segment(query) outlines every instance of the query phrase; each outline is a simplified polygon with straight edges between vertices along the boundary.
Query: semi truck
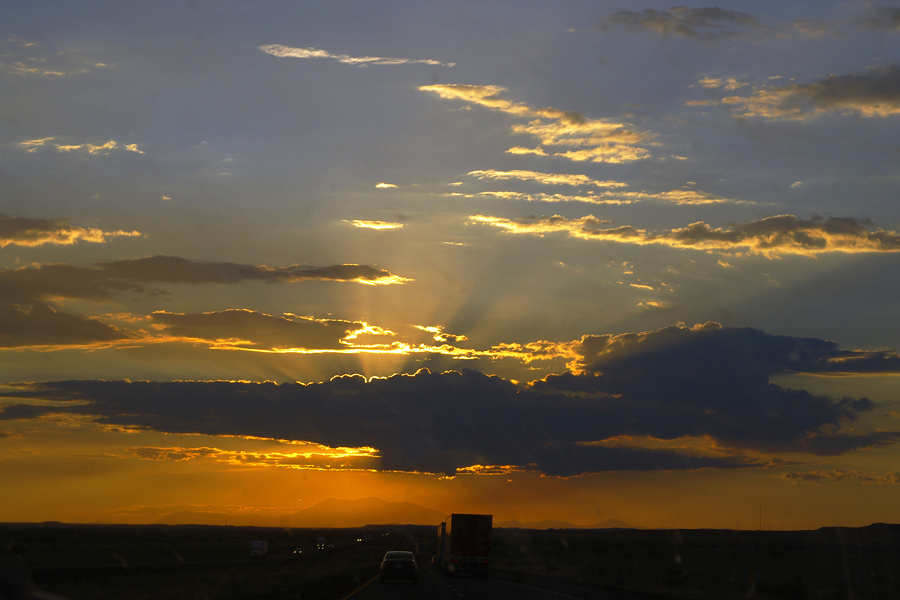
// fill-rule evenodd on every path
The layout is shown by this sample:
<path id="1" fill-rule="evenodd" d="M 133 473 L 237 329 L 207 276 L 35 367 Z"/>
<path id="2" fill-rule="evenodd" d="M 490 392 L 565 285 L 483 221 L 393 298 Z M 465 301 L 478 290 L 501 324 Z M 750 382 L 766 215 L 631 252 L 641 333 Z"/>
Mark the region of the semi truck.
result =
<path id="1" fill-rule="evenodd" d="M 437 528 L 437 546 L 435 560 L 438 567 L 452 575 L 467 573 L 478 576 L 487 577 L 489 573 L 489 568 L 491 545 L 492 515 L 476 514 L 451 514 Z"/>

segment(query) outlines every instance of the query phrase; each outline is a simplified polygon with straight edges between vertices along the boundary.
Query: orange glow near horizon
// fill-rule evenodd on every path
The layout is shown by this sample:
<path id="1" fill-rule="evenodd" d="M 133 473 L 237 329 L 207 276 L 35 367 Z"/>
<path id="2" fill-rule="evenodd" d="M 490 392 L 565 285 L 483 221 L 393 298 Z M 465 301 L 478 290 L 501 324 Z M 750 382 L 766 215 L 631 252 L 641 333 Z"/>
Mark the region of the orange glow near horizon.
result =
<path id="1" fill-rule="evenodd" d="M 801 527 L 900 522 L 900 218 L 897 126 L 900 121 L 900 11 L 883 2 L 729 3 L 727 7 L 634 8 L 627 2 L 494 3 L 476 13 L 451 3 L 395 3 L 354 11 L 335 3 L 225 1 L 214 3 L 116 3 L 117 9 L 21 1 L 5 13 L 0 44 L 0 92 L 7 121 L 2 144 L 4 194 L 0 226 L 0 521 L 157 522 L 176 511 L 286 519 L 326 499 L 410 502 L 438 512 L 492 512 L 498 522 L 559 520 L 582 526 L 619 521 L 638 527 L 758 528 L 764 522 Z"/>
<path id="2" fill-rule="evenodd" d="M 840 515 L 832 509 L 844 494 L 854 494 L 854 483 L 825 480 L 818 484 L 786 481 L 782 476 L 790 466 L 751 472 L 624 472 L 557 478 L 511 466 L 477 464 L 458 470 L 456 476 L 379 471 L 377 467 L 378 453 L 374 448 L 329 448 L 304 442 L 225 436 L 161 434 L 146 430 L 113 430 L 78 419 L 67 421 L 52 419 L 29 423 L 8 422 L 6 475 L 17 480 L 26 477 L 30 491 L 27 497 L 11 496 L 4 508 L 3 521 L 57 520 L 75 522 L 154 522 L 180 506 L 211 513 L 285 516 L 328 498 L 351 499 L 375 497 L 394 502 L 409 501 L 439 512 L 493 512 L 496 522 L 514 520 L 523 522 L 555 519 L 586 526 L 613 518 L 640 527 L 714 527 L 757 528 L 759 502 L 763 500 L 769 520 L 802 528 L 836 524 L 866 525 L 866 514 L 892 497 L 894 487 L 887 478 L 879 485 L 869 485 L 868 502 L 856 511 Z M 715 444 L 704 438 L 684 438 L 670 441 L 621 437 L 599 442 L 605 445 L 656 446 L 716 454 Z M 717 494 L 704 498 L 696 493 L 715 482 Z M 662 492 L 669 497 L 665 512 L 652 499 Z M 110 482 L 116 481 L 116 492 L 109 493 Z"/>

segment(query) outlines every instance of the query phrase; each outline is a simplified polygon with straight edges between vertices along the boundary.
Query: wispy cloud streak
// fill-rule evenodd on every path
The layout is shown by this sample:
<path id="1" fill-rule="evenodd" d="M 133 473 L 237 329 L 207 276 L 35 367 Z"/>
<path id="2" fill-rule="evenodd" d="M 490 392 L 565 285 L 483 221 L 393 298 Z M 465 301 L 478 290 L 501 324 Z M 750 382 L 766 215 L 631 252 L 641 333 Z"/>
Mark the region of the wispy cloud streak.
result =
<path id="1" fill-rule="evenodd" d="M 596 194 L 592 189 L 588 194 L 572 195 L 539 193 L 533 194 L 510 191 L 484 191 L 469 196 L 482 195 L 514 200 L 521 200 L 555 202 L 566 202 L 573 201 L 600 204 L 628 204 L 641 201 L 652 200 L 680 205 L 716 204 L 721 203 L 742 203 L 744 202 L 714 196 L 701 191 L 686 189 L 657 192 L 637 191 L 626 191 L 627 183 L 611 180 L 596 180 L 582 174 L 547 173 L 523 170 L 500 171 L 494 170 L 476 170 L 467 174 L 481 180 L 517 181 L 556 186 L 560 185 L 603 188 L 607 190 Z M 450 193 L 449 195 L 465 195 L 461 193 Z"/>
<path id="2" fill-rule="evenodd" d="M 326 348 L 341 348 L 340 340 L 363 332 L 378 333 L 364 324 L 333 320 L 322 321 L 290 315 L 282 318 L 241 310 L 193 315 L 157 312 L 151 318 L 166 335 L 148 337 L 107 324 L 97 318 L 86 318 L 60 310 L 55 306 L 67 300 L 83 300 L 105 302 L 128 295 L 148 297 L 166 297 L 165 284 L 235 284 L 246 281 L 273 283 L 296 283 L 310 281 L 324 281 L 378 285 L 402 284 L 411 280 L 371 266 L 350 264 L 319 267 L 296 265 L 287 267 L 194 261 L 178 257 L 154 256 L 101 263 L 89 268 L 60 263 L 0 270 L 0 348 L 45 347 L 49 348 L 103 346 L 115 341 L 143 339 L 152 343 L 168 336 L 168 341 L 200 340 L 215 347 L 278 349 L 292 346 L 300 340 Z M 328 332 L 316 338 L 313 332 Z"/>
<path id="3" fill-rule="evenodd" d="M 113 139 L 101 144 L 81 143 L 83 144 L 66 143 L 60 142 L 56 136 L 19 142 L 19 146 L 29 153 L 35 153 L 42 149 L 52 148 L 59 152 L 72 153 L 86 153 L 90 155 L 108 155 L 115 151 L 122 151 L 140 154 L 144 154 L 137 144 L 121 144 Z"/>
<path id="4" fill-rule="evenodd" d="M 33 247 L 47 244 L 70 245 L 80 241 L 96 243 L 103 243 L 114 237 L 136 237 L 142 235 L 137 231 L 106 231 L 96 228 L 86 228 L 76 227 L 70 224 L 67 219 L 49 219 L 12 217 L 0 215 L 0 247 L 6 247 L 11 245 L 27 247 Z"/>
<path id="5" fill-rule="evenodd" d="M 264 52 L 277 57 L 301 58 L 306 59 L 318 59 L 323 58 L 335 60 L 341 63 L 360 67 L 389 65 L 422 64 L 434 66 L 453 67 L 456 63 L 444 62 L 432 59 L 386 58 L 388 57 L 368 56 L 357 57 L 344 54 L 334 54 L 327 51 L 311 47 L 307 48 L 293 47 L 277 44 L 267 44 L 257 47 Z"/>

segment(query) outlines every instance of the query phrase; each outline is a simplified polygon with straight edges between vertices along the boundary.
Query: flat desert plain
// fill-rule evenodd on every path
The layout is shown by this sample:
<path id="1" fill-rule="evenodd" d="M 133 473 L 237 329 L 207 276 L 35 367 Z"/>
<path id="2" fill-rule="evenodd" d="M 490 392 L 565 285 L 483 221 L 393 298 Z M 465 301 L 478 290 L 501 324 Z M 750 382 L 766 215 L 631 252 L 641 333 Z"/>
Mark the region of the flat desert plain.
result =
<path id="1" fill-rule="evenodd" d="M 176 599 L 303 598 L 309 600 L 340 598 L 377 574 L 379 560 L 388 549 L 408 549 L 417 553 L 421 568 L 428 568 L 435 543 L 434 526 L 371 526 L 355 529 L 315 529 L 218 526 L 133 525 L 75 525 L 43 523 L 39 524 L 0 524 L 0 566 L 6 579 L 22 578 L 41 591 L 72 599 Z M 900 525 L 876 524 L 867 527 L 788 531 L 714 530 L 560 529 L 543 530 L 494 528 L 492 539 L 491 576 L 556 590 L 573 597 L 632 597 L 694 599 L 872 599 L 900 597 Z M 250 545 L 253 540 L 266 540 L 269 554 L 264 560 L 250 558 Z M 317 542 L 324 536 L 327 547 L 318 551 Z"/>

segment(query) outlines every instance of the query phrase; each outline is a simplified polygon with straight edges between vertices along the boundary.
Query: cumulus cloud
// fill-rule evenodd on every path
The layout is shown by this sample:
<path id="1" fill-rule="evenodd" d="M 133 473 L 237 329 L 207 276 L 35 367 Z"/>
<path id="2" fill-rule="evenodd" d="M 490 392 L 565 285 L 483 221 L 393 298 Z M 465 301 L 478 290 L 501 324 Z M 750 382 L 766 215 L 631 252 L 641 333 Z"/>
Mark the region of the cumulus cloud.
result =
<path id="1" fill-rule="evenodd" d="M 20 397 L 28 403 L 6 404 L 0 419 L 33 419 L 45 414 L 71 413 L 103 425 L 148 428 L 161 432 L 244 436 L 308 442 L 335 448 L 371 448 L 379 458 L 378 469 L 451 474 L 478 465 L 495 470 L 535 470 L 545 474 L 566 477 L 597 471 L 756 468 L 774 465 L 781 459 L 765 458 L 765 453 L 792 452 L 827 455 L 896 442 L 897 432 L 846 432 L 843 427 L 874 406 L 868 399 L 822 397 L 768 383 L 770 374 L 785 372 L 821 372 L 832 357 L 847 355 L 833 343 L 816 339 L 775 336 L 748 329 L 724 329 L 714 324 L 615 336 L 587 336 L 572 346 L 578 369 L 524 386 L 475 371 L 427 372 L 367 380 L 359 376 L 345 376 L 315 384 L 216 382 L 64 381 L 11 385 L 3 392 L 8 403 Z M 679 444 L 605 443 L 623 436 L 653 440 L 708 439 L 703 450 Z"/>
<path id="2" fill-rule="evenodd" d="M 361 67 L 379 65 L 423 64 L 434 66 L 453 67 L 456 63 L 427 59 L 391 58 L 372 56 L 356 57 L 344 54 L 335 54 L 319 49 L 310 47 L 306 48 L 293 47 L 277 44 L 268 44 L 257 47 L 264 52 L 277 57 L 284 57 L 310 59 L 324 58 L 335 60 L 342 63 Z"/>
<path id="3" fill-rule="evenodd" d="M 133 237 L 142 235 L 136 231 L 127 232 L 123 231 L 105 231 L 95 228 L 86 228 L 76 227 L 70 224 L 67 219 L 49 219 L 12 217 L 0 215 L 0 247 L 5 247 L 11 245 L 33 247 L 47 244 L 70 245 L 80 241 L 99 243 L 105 242 L 114 237 Z"/>
<path id="4" fill-rule="evenodd" d="M 507 100 L 500 95 L 507 90 L 501 86 L 453 84 L 420 85 L 419 90 L 435 94 L 444 99 L 458 100 L 507 114 L 528 121 L 512 126 L 512 132 L 529 135 L 538 140 L 542 147 L 527 149 L 517 146 L 508 151 L 515 154 L 529 153 L 544 156 L 556 156 L 575 161 L 586 161 L 608 163 L 623 163 L 649 158 L 650 152 L 638 144 L 649 142 L 654 136 L 650 133 L 637 131 L 630 124 L 604 119 L 591 119 L 573 111 L 565 111 L 550 107 L 534 108 L 524 103 Z"/>
<path id="5" fill-rule="evenodd" d="M 604 21 L 603 27 L 622 26 L 635 31 L 648 31 L 662 35 L 672 35 L 701 40 L 714 40 L 725 37 L 732 37 L 748 29 L 760 27 L 756 19 L 745 13 L 715 7 L 701 8 L 691 8 L 683 6 L 677 6 L 665 11 L 650 9 L 639 11 L 621 11 L 613 14 Z"/>
<path id="6" fill-rule="evenodd" d="M 900 114 L 900 63 L 871 68 L 864 72 L 830 76 L 810 83 L 765 87 L 748 96 L 735 96 L 723 98 L 719 103 L 731 109 L 735 115 L 743 117 L 759 117 L 771 119 L 800 120 L 830 113 L 858 115 L 865 118 L 888 117 Z M 689 104 L 703 104 L 706 102 L 689 102 Z"/>
<path id="7" fill-rule="evenodd" d="M 633 432 L 623 420 L 624 434 L 642 433 L 669 440 L 682 435 L 708 435 L 726 447 L 803 452 L 819 455 L 832 455 L 892 443 L 898 439 L 898 432 L 847 433 L 839 430 L 842 424 L 875 407 L 867 398 L 831 398 L 785 388 L 768 382 L 775 373 L 832 373 L 835 360 L 854 353 L 840 350 L 835 343 L 817 339 L 770 335 L 754 329 L 729 329 L 710 323 L 692 328 L 672 327 L 653 332 L 584 337 L 568 374 L 550 376 L 531 385 L 536 389 L 595 395 L 615 403 L 627 398 L 632 409 L 642 406 L 646 410 L 640 419 L 635 418 L 637 412 L 627 412 L 639 426 Z M 897 372 L 897 354 L 885 352 L 885 372 Z"/>
<path id="8" fill-rule="evenodd" d="M 577 219 L 568 219 L 560 216 L 526 217 L 515 219 L 478 215 L 470 216 L 470 222 L 491 225 L 510 233 L 540 235 L 558 232 L 580 239 L 645 245 L 654 244 L 678 248 L 738 254 L 747 253 L 775 257 L 788 254 L 812 256 L 830 252 L 855 253 L 900 251 L 900 234 L 879 228 L 868 221 L 844 217 L 814 217 L 802 219 L 792 215 L 780 215 L 722 228 L 715 227 L 703 222 L 694 223 L 682 228 L 653 232 L 629 226 L 606 227 L 610 223 L 590 215 Z"/>

